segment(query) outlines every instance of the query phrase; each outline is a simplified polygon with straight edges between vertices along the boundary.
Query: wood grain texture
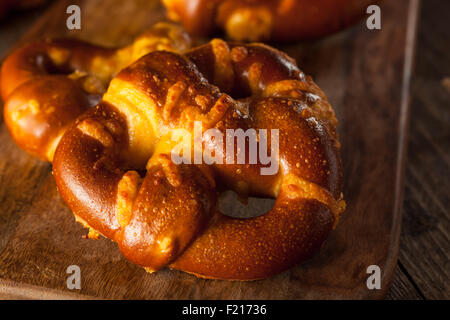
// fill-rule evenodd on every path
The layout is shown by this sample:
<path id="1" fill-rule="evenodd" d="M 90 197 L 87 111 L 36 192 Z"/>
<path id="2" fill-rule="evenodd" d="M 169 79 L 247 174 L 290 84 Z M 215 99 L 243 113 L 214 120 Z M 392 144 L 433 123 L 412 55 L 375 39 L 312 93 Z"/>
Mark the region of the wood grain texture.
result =
<path id="1" fill-rule="evenodd" d="M 393 279 L 391 287 L 386 297 L 387 300 L 423 300 L 423 297 L 415 286 L 413 281 L 402 267 L 402 266 L 398 265 L 395 271 L 394 279 Z"/>
<path id="2" fill-rule="evenodd" d="M 415 75 L 412 81 L 412 116 L 409 139 L 402 235 L 399 259 L 401 264 L 407 272 L 422 296 L 426 299 L 450 299 L 450 217 L 449 213 L 450 189 L 450 83 L 450 30 L 448 26 L 448 13 L 450 9 L 450 1 L 428 0 L 422 3 L 416 60 Z"/>
<path id="3" fill-rule="evenodd" d="M 401 217 L 400 211 L 404 161 L 404 147 L 408 110 L 407 98 L 417 4 L 416 0 L 386 1 L 383 7 L 383 29 L 379 31 L 368 31 L 363 23 L 325 40 L 281 48 L 296 58 L 302 69 L 312 75 L 327 94 L 338 115 L 345 173 L 345 192 L 348 209 L 341 222 L 318 254 L 307 263 L 270 279 L 251 282 L 234 282 L 201 280 L 181 272 L 166 270 L 150 275 L 121 257 L 116 245 L 106 239 L 95 241 L 80 238 L 87 232 L 78 225 L 56 191 L 50 165 L 32 159 L 13 144 L 2 122 L 0 129 L 1 152 L 0 157 L 0 277 L 8 281 L 1 284 L 5 291 L 12 286 L 29 285 L 60 290 L 66 295 L 66 267 L 72 264 L 79 265 L 83 273 L 81 294 L 100 298 L 171 299 L 292 299 L 381 298 L 385 296 L 393 276 L 396 264 Z M 153 23 L 163 18 L 163 11 L 156 1 L 121 1 L 79 0 L 83 14 L 82 31 L 68 31 L 65 27 L 65 9 L 70 1 L 60 1 L 40 19 L 19 43 L 46 36 L 70 36 L 106 45 L 123 45 Z M 378 264 L 382 270 L 382 290 L 366 290 L 366 267 L 372 264 Z M 29 290 L 29 297 L 39 298 L 38 290 Z"/>

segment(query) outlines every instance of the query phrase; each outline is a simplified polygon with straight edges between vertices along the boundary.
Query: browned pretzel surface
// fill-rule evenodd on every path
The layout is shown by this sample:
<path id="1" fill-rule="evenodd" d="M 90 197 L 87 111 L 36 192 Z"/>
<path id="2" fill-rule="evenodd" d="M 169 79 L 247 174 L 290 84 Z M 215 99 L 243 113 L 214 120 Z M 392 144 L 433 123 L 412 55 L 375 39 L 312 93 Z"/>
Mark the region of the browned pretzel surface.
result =
<path id="1" fill-rule="evenodd" d="M 155 271 L 167 266 L 208 278 L 247 280 L 267 277 L 287 269 L 311 256 L 321 245 L 336 224 L 345 207 L 341 192 L 342 179 L 335 116 L 322 91 L 298 69 L 294 61 L 281 52 L 261 44 L 241 45 L 215 40 L 208 44 L 194 49 L 183 55 L 162 51 L 152 52 L 123 70 L 113 79 L 101 102 L 95 107 L 83 114 L 65 134 L 57 148 L 54 160 L 54 173 L 60 193 L 81 223 L 90 228 L 92 238 L 101 234 L 117 242 L 121 251 L 128 259 L 150 271 Z M 226 164 L 174 164 L 171 153 L 178 140 L 173 137 L 180 128 L 192 134 L 195 121 L 201 121 L 204 130 L 215 128 L 224 134 L 227 129 L 265 128 L 279 130 L 279 172 L 273 175 L 261 175 L 262 164 Z M 264 215 L 249 219 L 239 219 L 225 216 L 216 209 L 217 195 L 223 189 L 232 189 L 242 196 L 257 195 L 277 198 L 274 207 Z M 210 146 L 223 157 L 219 142 L 210 140 Z"/>
<path id="2" fill-rule="evenodd" d="M 31 154 L 53 162 L 53 170 L 59 191 L 79 222 L 90 228 L 89 236 L 94 239 L 100 234 L 114 240 L 127 258 L 151 272 L 167 266 L 208 278 L 247 280 L 267 277 L 287 269 L 311 256 L 321 245 L 338 221 L 345 207 L 342 194 L 342 173 L 336 129 L 337 121 L 323 91 L 298 69 L 294 60 L 267 45 L 228 43 L 218 39 L 182 54 L 189 45 L 189 39 L 178 27 L 160 23 L 128 47 L 108 50 L 75 40 L 44 41 L 24 46 L 8 57 L 1 69 L 1 91 L 5 104 L 5 121 L 15 141 Z M 224 140 L 204 138 L 199 147 L 205 162 L 195 163 L 195 144 L 190 139 L 182 140 L 181 146 L 194 151 L 183 155 L 185 163 L 175 164 L 171 154 L 184 135 L 193 133 L 196 123 L 201 123 L 203 133 L 212 128 L 225 137 L 228 129 L 266 129 L 270 134 L 265 144 L 273 152 L 272 130 L 279 132 L 276 158 L 279 170 L 269 175 L 261 174 L 268 164 L 261 161 L 251 164 L 247 156 L 243 164 L 238 161 L 239 147 L 235 146 L 234 159 L 226 159 Z M 217 210 L 217 198 L 220 191 L 234 189 L 241 197 L 258 196 L 277 198 L 274 207 L 264 215 L 248 219 L 230 218 Z M 258 133 L 259 149 L 263 140 Z"/>
<path id="3" fill-rule="evenodd" d="M 241 41 L 260 41 L 264 40 L 285 41 L 291 42 L 309 38 L 319 37 L 342 29 L 364 15 L 367 7 L 377 1 L 371 0 L 162 0 L 168 10 L 168 15 L 172 20 L 181 21 L 188 31 L 193 34 L 206 36 L 218 29 L 222 29 L 231 39 Z"/>
<path id="4" fill-rule="evenodd" d="M 180 27 L 166 23 L 159 23 L 140 36 L 130 45 L 123 48 L 106 48 L 75 40 L 44 40 L 27 44 L 16 50 L 6 59 L 2 66 L 0 76 L 1 93 L 4 103 L 4 116 L 5 122 L 15 142 L 29 153 L 42 159 L 51 161 L 56 147 L 62 135 L 78 116 L 99 102 L 111 78 L 123 68 L 147 53 L 156 50 L 170 50 L 182 52 L 190 47 L 190 39 Z"/>

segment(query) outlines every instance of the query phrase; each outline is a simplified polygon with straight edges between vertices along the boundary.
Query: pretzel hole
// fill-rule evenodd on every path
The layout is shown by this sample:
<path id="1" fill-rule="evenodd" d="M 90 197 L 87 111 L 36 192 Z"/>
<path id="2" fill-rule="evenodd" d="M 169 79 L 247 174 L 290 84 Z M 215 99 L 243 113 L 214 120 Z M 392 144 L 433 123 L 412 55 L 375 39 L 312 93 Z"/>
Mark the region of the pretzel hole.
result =
<path id="1" fill-rule="evenodd" d="M 275 199 L 271 198 L 248 197 L 246 203 L 239 197 L 237 193 L 231 190 L 228 190 L 221 193 L 218 200 L 218 207 L 221 213 L 227 216 L 235 218 L 241 218 L 241 219 L 257 217 L 263 215 L 272 209 L 276 201 Z"/>
<path id="2" fill-rule="evenodd" d="M 85 92 L 89 94 L 88 98 L 92 106 L 95 106 L 101 99 L 101 95 L 104 93 L 105 89 L 101 79 L 96 76 L 75 68 L 66 61 L 69 58 L 64 58 L 64 53 L 61 53 L 62 57 L 60 62 L 57 61 L 48 54 L 40 54 L 35 57 L 36 66 L 43 72 L 48 75 L 62 75 L 66 76 L 70 79 L 79 82 Z"/>
<path id="3" fill-rule="evenodd" d="M 73 73 L 75 70 L 72 68 L 66 63 L 61 64 L 59 65 L 53 61 L 51 57 L 49 55 L 45 54 L 40 54 L 35 57 L 36 61 L 35 59 L 36 66 L 47 74 L 56 75 L 60 74 L 61 75 L 67 75 Z"/>

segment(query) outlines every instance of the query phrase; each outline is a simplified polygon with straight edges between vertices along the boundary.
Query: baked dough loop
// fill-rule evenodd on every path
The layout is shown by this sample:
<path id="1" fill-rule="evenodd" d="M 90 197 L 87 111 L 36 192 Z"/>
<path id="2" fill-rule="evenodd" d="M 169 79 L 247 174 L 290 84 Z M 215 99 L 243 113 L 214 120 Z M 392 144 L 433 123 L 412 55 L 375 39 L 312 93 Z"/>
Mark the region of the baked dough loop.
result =
<path id="1" fill-rule="evenodd" d="M 193 49 L 184 54 L 164 51 L 151 52 L 121 71 L 111 82 L 101 102 L 83 114 L 65 133 L 56 150 L 53 166 L 54 174 L 61 195 L 80 221 L 92 230 L 92 235 L 101 234 L 115 241 L 126 258 L 151 272 L 166 267 L 177 269 L 206 278 L 244 280 L 265 278 L 290 268 L 310 257 L 322 244 L 336 224 L 345 207 L 342 197 L 342 173 L 336 129 L 337 123 L 334 113 L 321 89 L 297 67 L 295 61 L 277 50 L 262 44 L 238 44 L 216 39 L 205 45 Z M 186 163 L 174 164 L 171 151 L 179 142 L 176 137 L 179 130 L 193 134 L 196 121 L 201 122 L 203 130 L 215 128 L 225 136 L 227 129 L 279 129 L 279 171 L 273 175 L 261 175 L 264 163 L 244 164 L 222 162 L 195 164 L 187 155 Z M 231 218 L 219 212 L 216 205 L 218 192 L 230 188 L 242 196 L 260 196 L 277 198 L 274 207 L 262 216 L 246 219 Z M 219 139 L 209 141 L 209 146 L 224 158 L 224 148 Z"/>
<path id="2" fill-rule="evenodd" d="M 323 36 L 338 31 L 354 22 L 366 14 L 366 7 L 378 1 L 368 0 L 163 0 L 168 12 L 168 17 L 175 21 L 180 21 L 191 34 L 206 36 L 210 35 L 218 29 L 223 30 L 230 39 L 240 41 L 262 41 L 295 42 L 301 40 Z"/>
<path id="3" fill-rule="evenodd" d="M 104 48 L 77 40 L 44 40 L 24 45 L 9 55 L 3 64 L 0 75 L 1 94 L 4 102 L 4 116 L 5 122 L 15 142 L 30 154 L 45 160 L 52 161 L 57 144 L 67 128 L 72 125 L 76 118 L 99 102 L 111 79 L 122 69 L 149 52 L 156 50 L 165 50 L 182 52 L 190 48 L 190 38 L 180 27 L 169 23 L 158 23 L 139 37 L 131 45 L 121 48 Z"/>

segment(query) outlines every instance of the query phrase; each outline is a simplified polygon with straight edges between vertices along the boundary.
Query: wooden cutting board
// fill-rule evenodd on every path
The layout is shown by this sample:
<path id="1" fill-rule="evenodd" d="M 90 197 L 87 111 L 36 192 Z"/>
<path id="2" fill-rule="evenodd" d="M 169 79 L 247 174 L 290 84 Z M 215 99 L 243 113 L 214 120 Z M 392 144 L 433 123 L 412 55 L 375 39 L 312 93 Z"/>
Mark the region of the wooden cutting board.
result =
<path id="1" fill-rule="evenodd" d="M 284 273 L 265 280 L 249 282 L 236 282 L 198 279 L 182 272 L 166 270 L 151 274 L 125 260 L 114 243 L 106 239 L 96 241 L 82 238 L 86 231 L 77 223 L 57 192 L 50 165 L 32 158 L 14 145 L 2 121 L 0 130 L 0 297 L 29 298 L 181 299 L 371 299 L 384 297 L 389 287 L 396 264 L 400 229 L 405 147 L 408 119 L 408 92 L 414 44 L 418 0 L 384 1 L 382 8 L 382 31 L 369 31 L 364 21 L 345 31 L 324 40 L 280 47 L 294 57 L 305 72 L 311 75 L 327 94 L 338 115 L 345 177 L 345 196 L 348 208 L 340 223 L 320 251 L 308 262 Z M 157 21 L 164 19 L 164 11 L 158 1 L 140 0 L 125 1 L 117 0 L 72 0 L 55 3 L 18 44 L 39 38 L 69 36 L 105 45 L 121 45 L 129 43 L 135 36 Z M 82 30 L 68 31 L 65 24 L 67 6 L 74 3 L 80 5 L 82 12 Z M 70 265 L 77 265 L 82 269 L 82 289 L 71 291 L 66 288 L 66 268 Z M 366 270 L 369 265 L 381 266 L 381 290 L 368 290 L 366 285 L 367 275 Z"/>

